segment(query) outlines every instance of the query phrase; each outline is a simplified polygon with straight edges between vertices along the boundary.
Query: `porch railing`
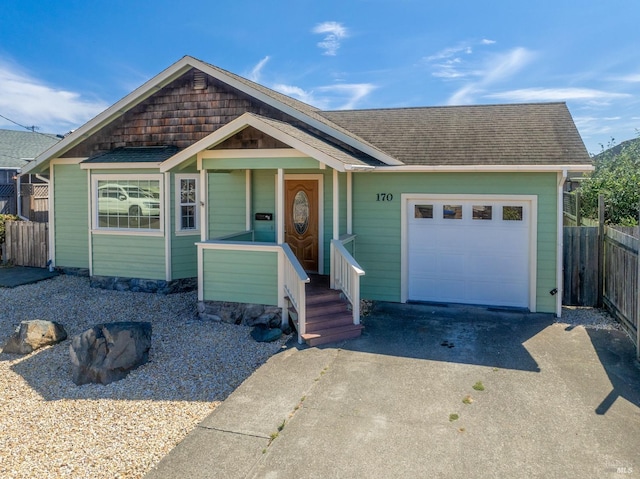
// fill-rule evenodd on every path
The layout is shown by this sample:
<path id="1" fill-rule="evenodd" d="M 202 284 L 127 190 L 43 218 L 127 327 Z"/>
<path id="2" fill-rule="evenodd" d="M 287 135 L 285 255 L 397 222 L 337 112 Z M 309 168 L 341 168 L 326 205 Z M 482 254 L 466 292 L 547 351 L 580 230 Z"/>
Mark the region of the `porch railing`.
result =
<path id="1" fill-rule="evenodd" d="M 284 277 L 283 286 L 286 295 L 292 307 L 296 310 L 298 325 L 298 341 L 301 345 L 303 341 L 302 335 L 306 333 L 306 294 L 305 285 L 311 281 L 295 256 L 288 244 L 282 244 Z M 283 307 L 283 319 L 288 314 Z"/>
<path id="2" fill-rule="evenodd" d="M 353 241 L 354 237 L 350 237 L 331 241 L 331 255 L 332 259 L 331 276 L 331 282 L 332 288 L 341 290 L 346 298 L 350 303 L 352 307 L 353 317 L 353 324 L 360 324 L 360 276 L 364 276 L 365 272 L 347 250 L 342 242 Z"/>

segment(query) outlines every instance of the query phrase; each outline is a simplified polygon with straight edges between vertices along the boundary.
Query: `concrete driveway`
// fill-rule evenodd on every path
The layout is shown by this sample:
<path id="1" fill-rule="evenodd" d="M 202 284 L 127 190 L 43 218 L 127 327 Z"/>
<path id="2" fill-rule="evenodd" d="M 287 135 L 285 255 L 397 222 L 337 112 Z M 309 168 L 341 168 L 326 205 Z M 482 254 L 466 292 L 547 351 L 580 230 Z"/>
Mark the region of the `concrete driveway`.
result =
<path id="1" fill-rule="evenodd" d="M 627 478 L 640 477 L 640 373 L 631 341 L 620 331 L 587 329 L 554 323 L 553 316 L 494 311 L 476 308 L 416 306 L 407 310 L 383 304 L 367 319 L 363 337 L 326 348 L 299 348 L 295 345 L 268 360 L 149 474 L 148 479 L 185 477 L 194 478 L 356 478 L 456 477 L 475 478 Z"/>

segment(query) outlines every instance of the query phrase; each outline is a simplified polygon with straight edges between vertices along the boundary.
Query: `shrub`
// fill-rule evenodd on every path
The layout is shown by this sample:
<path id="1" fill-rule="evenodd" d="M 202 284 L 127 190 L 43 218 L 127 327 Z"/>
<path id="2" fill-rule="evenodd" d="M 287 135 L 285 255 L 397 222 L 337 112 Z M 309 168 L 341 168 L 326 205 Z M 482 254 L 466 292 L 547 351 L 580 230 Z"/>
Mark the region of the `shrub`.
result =
<path id="1" fill-rule="evenodd" d="M 18 221 L 21 219 L 17 216 L 13 215 L 6 215 L 0 214 L 0 245 L 4 244 L 5 240 L 5 221 Z"/>

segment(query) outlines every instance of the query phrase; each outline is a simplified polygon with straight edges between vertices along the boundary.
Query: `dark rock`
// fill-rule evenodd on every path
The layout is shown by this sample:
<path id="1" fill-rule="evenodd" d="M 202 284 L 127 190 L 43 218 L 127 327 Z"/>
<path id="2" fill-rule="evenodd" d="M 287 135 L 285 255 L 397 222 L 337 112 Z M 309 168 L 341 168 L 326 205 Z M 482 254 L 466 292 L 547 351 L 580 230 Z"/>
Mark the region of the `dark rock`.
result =
<path id="1" fill-rule="evenodd" d="M 56 322 L 41 320 L 31 320 L 29 321 L 22 321 L 14 333 L 9 339 L 3 348 L 2 352 L 14 354 L 28 354 L 35 350 L 48 345 L 55 344 L 64 340 L 67 338 L 67 334 L 63 326 Z"/>
<path id="2" fill-rule="evenodd" d="M 282 336 L 282 330 L 278 328 L 269 328 L 265 325 L 259 325 L 261 324 L 255 326 L 251 332 L 251 335 L 254 340 L 258 342 L 270 342 L 274 341 L 278 339 Z"/>
<path id="3" fill-rule="evenodd" d="M 148 355 L 151 344 L 152 326 L 147 322 L 118 322 L 98 325 L 73 338 L 70 348 L 70 353 L 72 365 L 73 381 L 78 385 L 89 383 L 95 383 L 108 384 L 114 381 L 122 379 L 132 370 L 148 361 Z"/>

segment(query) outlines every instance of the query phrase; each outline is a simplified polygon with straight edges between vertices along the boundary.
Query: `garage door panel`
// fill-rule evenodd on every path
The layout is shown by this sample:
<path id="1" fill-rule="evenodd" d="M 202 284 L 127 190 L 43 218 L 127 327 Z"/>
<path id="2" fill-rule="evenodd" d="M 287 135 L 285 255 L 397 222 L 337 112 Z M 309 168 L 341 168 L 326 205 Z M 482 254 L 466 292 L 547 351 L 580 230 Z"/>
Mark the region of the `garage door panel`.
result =
<path id="1" fill-rule="evenodd" d="M 525 307 L 529 306 L 529 276 L 531 243 L 530 234 L 530 202 L 521 200 L 491 201 L 483 199 L 471 200 L 458 200 L 454 198 L 446 201 L 413 200 L 408 202 L 408 232 L 407 239 L 408 265 L 408 300 L 454 302 Z M 521 207 L 523 220 L 502 220 L 502 209 L 504 205 Z M 462 219 L 446 219 L 442 217 L 442 204 L 462 206 Z M 433 218 L 414 218 L 414 204 L 433 204 Z M 485 214 L 483 219 L 473 219 L 473 206 L 492 206 L 491 214 Z"/>

